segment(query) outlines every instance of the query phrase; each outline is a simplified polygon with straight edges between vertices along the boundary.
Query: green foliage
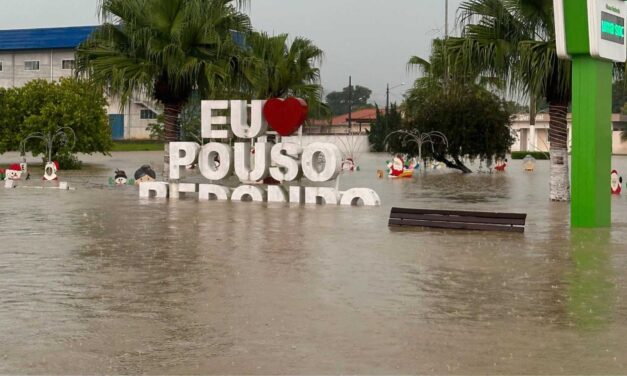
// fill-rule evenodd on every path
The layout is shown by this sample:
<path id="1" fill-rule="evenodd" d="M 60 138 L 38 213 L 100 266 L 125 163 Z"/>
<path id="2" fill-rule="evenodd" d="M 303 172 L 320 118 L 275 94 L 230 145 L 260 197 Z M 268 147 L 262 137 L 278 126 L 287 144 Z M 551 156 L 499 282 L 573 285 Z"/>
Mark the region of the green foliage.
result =
<path id="1" fill-rule="evenodd" d="M 244 52 L 246 57 L 242 60 L 245 79 L 245 91 L 250 99 L 266 99 L 274 97 L 280 97 L 293 96 L 305 99 L 310 107 L 310 111 L 317 116 L 328 111 L 321 102 L 322 88 L 320 84 L 320 71 L 318 66 L 321 62 L 323 57 L 323 51 L 306 38 L 297 37 L 289 43 L 287 34 L 280 34 L 272 37 L 263 32 L 252 32 L 247 39 L 247 48 Z"/>
<path id="2" fill-rule="evenodd" d="M 33 133 L 54 134 L 59 127 L 70 127 L 74 132 L 77 139 L 71 150 L 71 136 L 68 143 L 54 142 L 52 151 L 53 159 L 65 160 L 67 167 L 76 166 L 74 153 L 92 154 L 97 152 L 105 154 L 110 150 L 112 144 L 107 115 L 105 109 L 107 104 L 101 88 L 89 82 L 66 78 L 52 83 L 42 80 L 32 81 L 19 88 L 0 90 L 0 153 L 11 150 L 19 150 L 21 142 Z M 30 139 L 25 145 L 25 149 L 36 155 L 45 154 L 46 148 L 44 142 L 38 139 Z"/>
<path id="3" fill-rule="evenodd" d="M 152 122 L 147 125 L 146 131 L 149 131 L 151 141 L 152 140 L 161 141 L 165 141 L 165 132 L 164 121 L 165 118 L 163 114 L 158 114 L 156 118 L 154 123 Z"/>
<path id="4" fill-rule="evenodd" d="M 114 141 L 112 151 L 117 152 L 140 151 L 164 151 L 164 143 L 159 141 L 154 141 Z"/>
<path id="5" fill-rule="evenodd" d="M 326 100 L 331 112 L 335 116 L 345 114 L 349 112 L 350 87 L 346 86 L 341 92 L 332 92 L 326 96 Z M 373 91 L 365 87 L 357 85 L 352 87 L 352 107 L 353 111 L 360 109 L 374 107 L 368 101 Z"/>
<path id="6" fill-rule="evenodd" d="M 627 103 L 627 84 L 624 78 L 614 82 L 612 89 L 613 94 L 612 99 L 612 113 L 623 113 Z"/>
<path id="7" fill-rule="evenodd" d="M 402 120 L 401 113 L 399 112 L 396 104 L 391 104 L 388 114 L 381 114 L 378 107 L 376 107 L 377 111 L 377 117 L 375 122 L 368 133 L 368 139 L 371 146 L 371 151 L 378 152 L 390 151 L 395 146 L 390 144 L 391 141 L 393 144 L 396 139 L 389 140 L 388 137 L 392 132 L 399 130 L 402 126 Z"/>
<path id="8" fill-rule="evenodd" d="M 286 33 L 275 36 L 253 32 L 247 15 L 241 12 L 239 6 L 248 1 L 220 0 L 101 0 L 101 10 L 105 23 L 91 38 L 79 47 L 77 57 L 77 72 L 88 76 L 105 86 L 125 103 L 137 93 L 144 93 L 164 105 L 164 118 L 149 128 L 154 138 L 175 141 L 183 138 L 197 141 L 199 128 L 191 129 L 199 118 L 200 107 L 196 105 L 195 94 L 204 99 L 240 98 L 245 99 L 264 99 L 291 95 L 304 98 L 309 104 L 312 114 L 324 114 L 328 112 L 320 99 L 322 90 L 319 81 L 319 69 L 317 65 L 322 59 L 322 51 L 306 38 L 296 38 L 289 44 Z"/>
<path id="9" fill-rule="evenodd" d="M 200 97 L 197 92 L 194 92 L 184 107 L 182 108 L 178 122 L 180 126 L 181 132 L 180 140 L 202 143 L 201 134 L 201 102 Z M 161 114 L 157 116 L 155 123 L 151 123 L 147 126 L 146 130 L 150 132 L 150 136 L 152 140 L 161 141 L 165 141 L 164 116 L 165 115 Z"/>
<path id="10" fill-rule="evenodd" d="M 520 160 L 524 159 L 528 154 L 537 160 L 549 160 L 550 158 L 550 154 L 548 153 L 540 152 L 518 151 L 516 152 L 512 152 L 511 155 L 511 159 L 514 160 Z"/>
<path id="11" fill-rule="evenodd" d="M 101 0 L 101 12 L 105 22 L 91 37 L 77 49 L 77 69 L 79 73 L 89 76 L 109 89 L 111 93 L 120 96 L 124 104 L 137 93 L 145 93 L 164 105 L 165 121 L 165 136 L 168 141 L 178 141 L 180 132 L 177 122 L 180 111 L 194 90 L 198 90 L 204 98 L 213 98 L 241 84 L 240 66 L 238 57 L 242 49 L 236 42 L 235 33 L 248 33 L 251 28 L 249 18 L 238 9 L 239 2 L 231 0 Z"/>
<path id="12" fill-rule="evenodd" d="M 61 170 L 80 170 L 83 164 L 76 156 L 68 153 L 62 153 L 57 155 L 52 159 L 58 161 Z"/>
<path id="13" fill-rule="evenodd" d="M 441 85 L 436 82 L 422 86 L 418 86 L 411 90 L 407 99 L 407 122 L 405 129 L 424 133 L 436 131 L 443 133 L 448 139 L 448 147 L 442 143 L 436 143 L 433 149 L 429 147 L 423 149 L 423 155 L 445 163 L 448 167 L 460 169 L 465 172 L 471 172 L 461 161 L 466 158 L 488 160 L 505 157 L 514 140 L 510 127 L 510 114 L 507 110 L 505 102 L 486 89 L 478 85 Z M 418 155 L 418 146 L 412 143 L 394 147 L 393 151 Z"/>

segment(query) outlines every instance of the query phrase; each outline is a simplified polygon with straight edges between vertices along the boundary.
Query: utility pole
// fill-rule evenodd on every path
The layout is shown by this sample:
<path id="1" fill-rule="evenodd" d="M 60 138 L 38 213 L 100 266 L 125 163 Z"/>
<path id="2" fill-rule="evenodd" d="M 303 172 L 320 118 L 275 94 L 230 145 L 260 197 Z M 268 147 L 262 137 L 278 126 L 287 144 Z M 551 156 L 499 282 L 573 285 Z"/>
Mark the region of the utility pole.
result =
<path id="1" fill-rule="evenodd" d="M 389 96 L 390 92 L 389 83 L 387 84 L 386 95 L 386 117 L 389 112 Z"/>
<path id="2" fill-rule="evenodd" d="M 348 118 L 349 128 L 349 132 L 352 131 L 352 76 L 349 76 L 349 109 Z"/>
<path id="3" fill-rule="evenodd" d="M 449 17 L 448 19 L 449 11 L 449 0 L 445 0 L 445 39 L 448 39 L 449 33 Z"/>

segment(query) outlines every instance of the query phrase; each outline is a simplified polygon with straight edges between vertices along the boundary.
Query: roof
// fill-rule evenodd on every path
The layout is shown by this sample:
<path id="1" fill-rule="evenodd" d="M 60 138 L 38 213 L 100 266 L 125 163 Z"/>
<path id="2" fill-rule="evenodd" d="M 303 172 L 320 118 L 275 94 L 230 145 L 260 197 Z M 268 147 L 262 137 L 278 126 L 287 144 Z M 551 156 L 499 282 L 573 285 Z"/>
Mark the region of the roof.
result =
<path id="1" fill-rule="evenodd" d="M 81 43 L 86 40 L 89 36 L 98 26 L 82 26 L 80 27 L 70 27 L 48 28 L 28 29 L 0 30 L 0 51 L 30 50 L 35 49 L 75 49 Z"/>
<path id="2" fill-rule="evenodd" d="M 366 123 L 370 124 L 376 121 L 376 108 L 369 108 L 355 111 L 351 113 L 352 122 L 356 124 L 362 123 L 362 124 Z M 333 117 L 330 122 L 327 120 L 316 119 L 311 121 L 312 124 L 318 126 L 325 125 L 340 126 L 344 125 L 348 125 L 348 114 L 349 113 Z M 382 108 L 378 111 L 382 114 L 385 112 Z"/>

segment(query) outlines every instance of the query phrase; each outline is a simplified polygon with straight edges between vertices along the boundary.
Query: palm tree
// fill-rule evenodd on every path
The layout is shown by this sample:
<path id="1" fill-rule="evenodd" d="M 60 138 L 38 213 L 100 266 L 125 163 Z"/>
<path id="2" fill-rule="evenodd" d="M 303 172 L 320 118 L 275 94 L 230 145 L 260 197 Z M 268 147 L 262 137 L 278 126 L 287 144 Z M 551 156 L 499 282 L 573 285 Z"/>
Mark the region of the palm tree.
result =
<path id="1" fill-rule="evenodd" d="M 556 51 L 552 0 L 466 0 L 460 6 L 460 16 L 459 21 L 463 29 L 461 37 L 449 39 L 447 43 L 449 57 L 454 64 L 460 64 L 471 69 L 482 68 L 487 75 L 499 77 L 510 83 L 513 92 L 524 93 L 534 102 L 539 98 L 545 98 L 549 105 L 550 118 L 549 135 L 551 157 L 550 198 L 556 201 L 570 201 L 570 191 L 568 161 L 568 142 L 567 113 L 571 95 L 571 62 L 558 59 Z"/>
<path id="2" fill-rule="evenodd" d="M 289 44 L 287 34 L 280 34 L 272 37 L 263 32 L 254 32 L 247 38 L 247 47 L 249 51 L 249 58 L 243 63 L 245 76 L 247 80 L 247 86 L 244 90 L 253 98 L 266 98 L 292 96 L 303 98 L 308 102 L 311 110 L 317 113 L 326 109 L 321 103 L 322 89 L 320 82 L 320 71 L 318 67 L 323 58 L 323 51 L 306 38 L 297 37 Z"/>
<path id="3" fill-rule="evenodd" d="M 234 0 L 101 0 L 101 12 L 104 23 L 77 51 L 77 72 L 103 84 L 112 95 L 120 96 L 121 103 L 126 103 L 135 95 L 147 95 L 164 105 L 165 141 L 177 141 L 180 136 L 178 121 L 181 110 L 195 89 L 204 97 L 209 98 L 230 89 L 240 67 L 236 60 L 241 47 L 236 42 L 233 34 L 250 32 L 250 19 L 238 10 L 243 2 Z"/>

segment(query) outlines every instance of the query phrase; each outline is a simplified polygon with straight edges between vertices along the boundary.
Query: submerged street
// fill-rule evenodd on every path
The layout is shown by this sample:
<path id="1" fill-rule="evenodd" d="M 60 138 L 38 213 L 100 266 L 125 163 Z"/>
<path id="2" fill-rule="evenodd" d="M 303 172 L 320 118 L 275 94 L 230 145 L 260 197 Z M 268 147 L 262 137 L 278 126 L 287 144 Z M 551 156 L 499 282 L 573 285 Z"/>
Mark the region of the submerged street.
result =
<path id="1" fill-rule="evenodd" d="M 60 171 L 61 181 L 68 181 L 75 191 L 18 188 L 0 191 L 2 238 L 0 249 L 0 373 L 52 373 L 75 374 L 112 373 L 185 374 L 426 373 L 547 373 L 626 373 L 627 327 L 627 196 L 612 197 L 614 227 L 602 230 L 570 230 L 568 204 L 548 202 L 548 162 L 538 160 L 535 173 L 523 173 L 521 161 L 511 161 L 506 173 L 462 175 L 444 169 L 402 180 L 376 179 L 376 170 L 384 168 L 385 154 L 363 154 L 360 172 L 342 174 L 340 187 L 369 186 L 381 195 L 382 207 L 289 206 L 253 203 L 199 202 L 193 197 L 167 201 L 139 199 L 136 187 L 109 188 L 108 179 L 118 167 L 131 175 L 142 164 L 160 165 L 161 153 L 113 153 L 113 158 L 84 157 L 88 164 L 82 171 Z M 387 220 L 391 206 L 528 213 L 525 234 L 410 229 L 388 229 Z M 627 174 L 627 157 L 614 157 L 613 167 Z M 1 164 L 16 162 L 17 154 L 3 154 Z M 35 170 L 30 185 L 41 184 Z"/>

